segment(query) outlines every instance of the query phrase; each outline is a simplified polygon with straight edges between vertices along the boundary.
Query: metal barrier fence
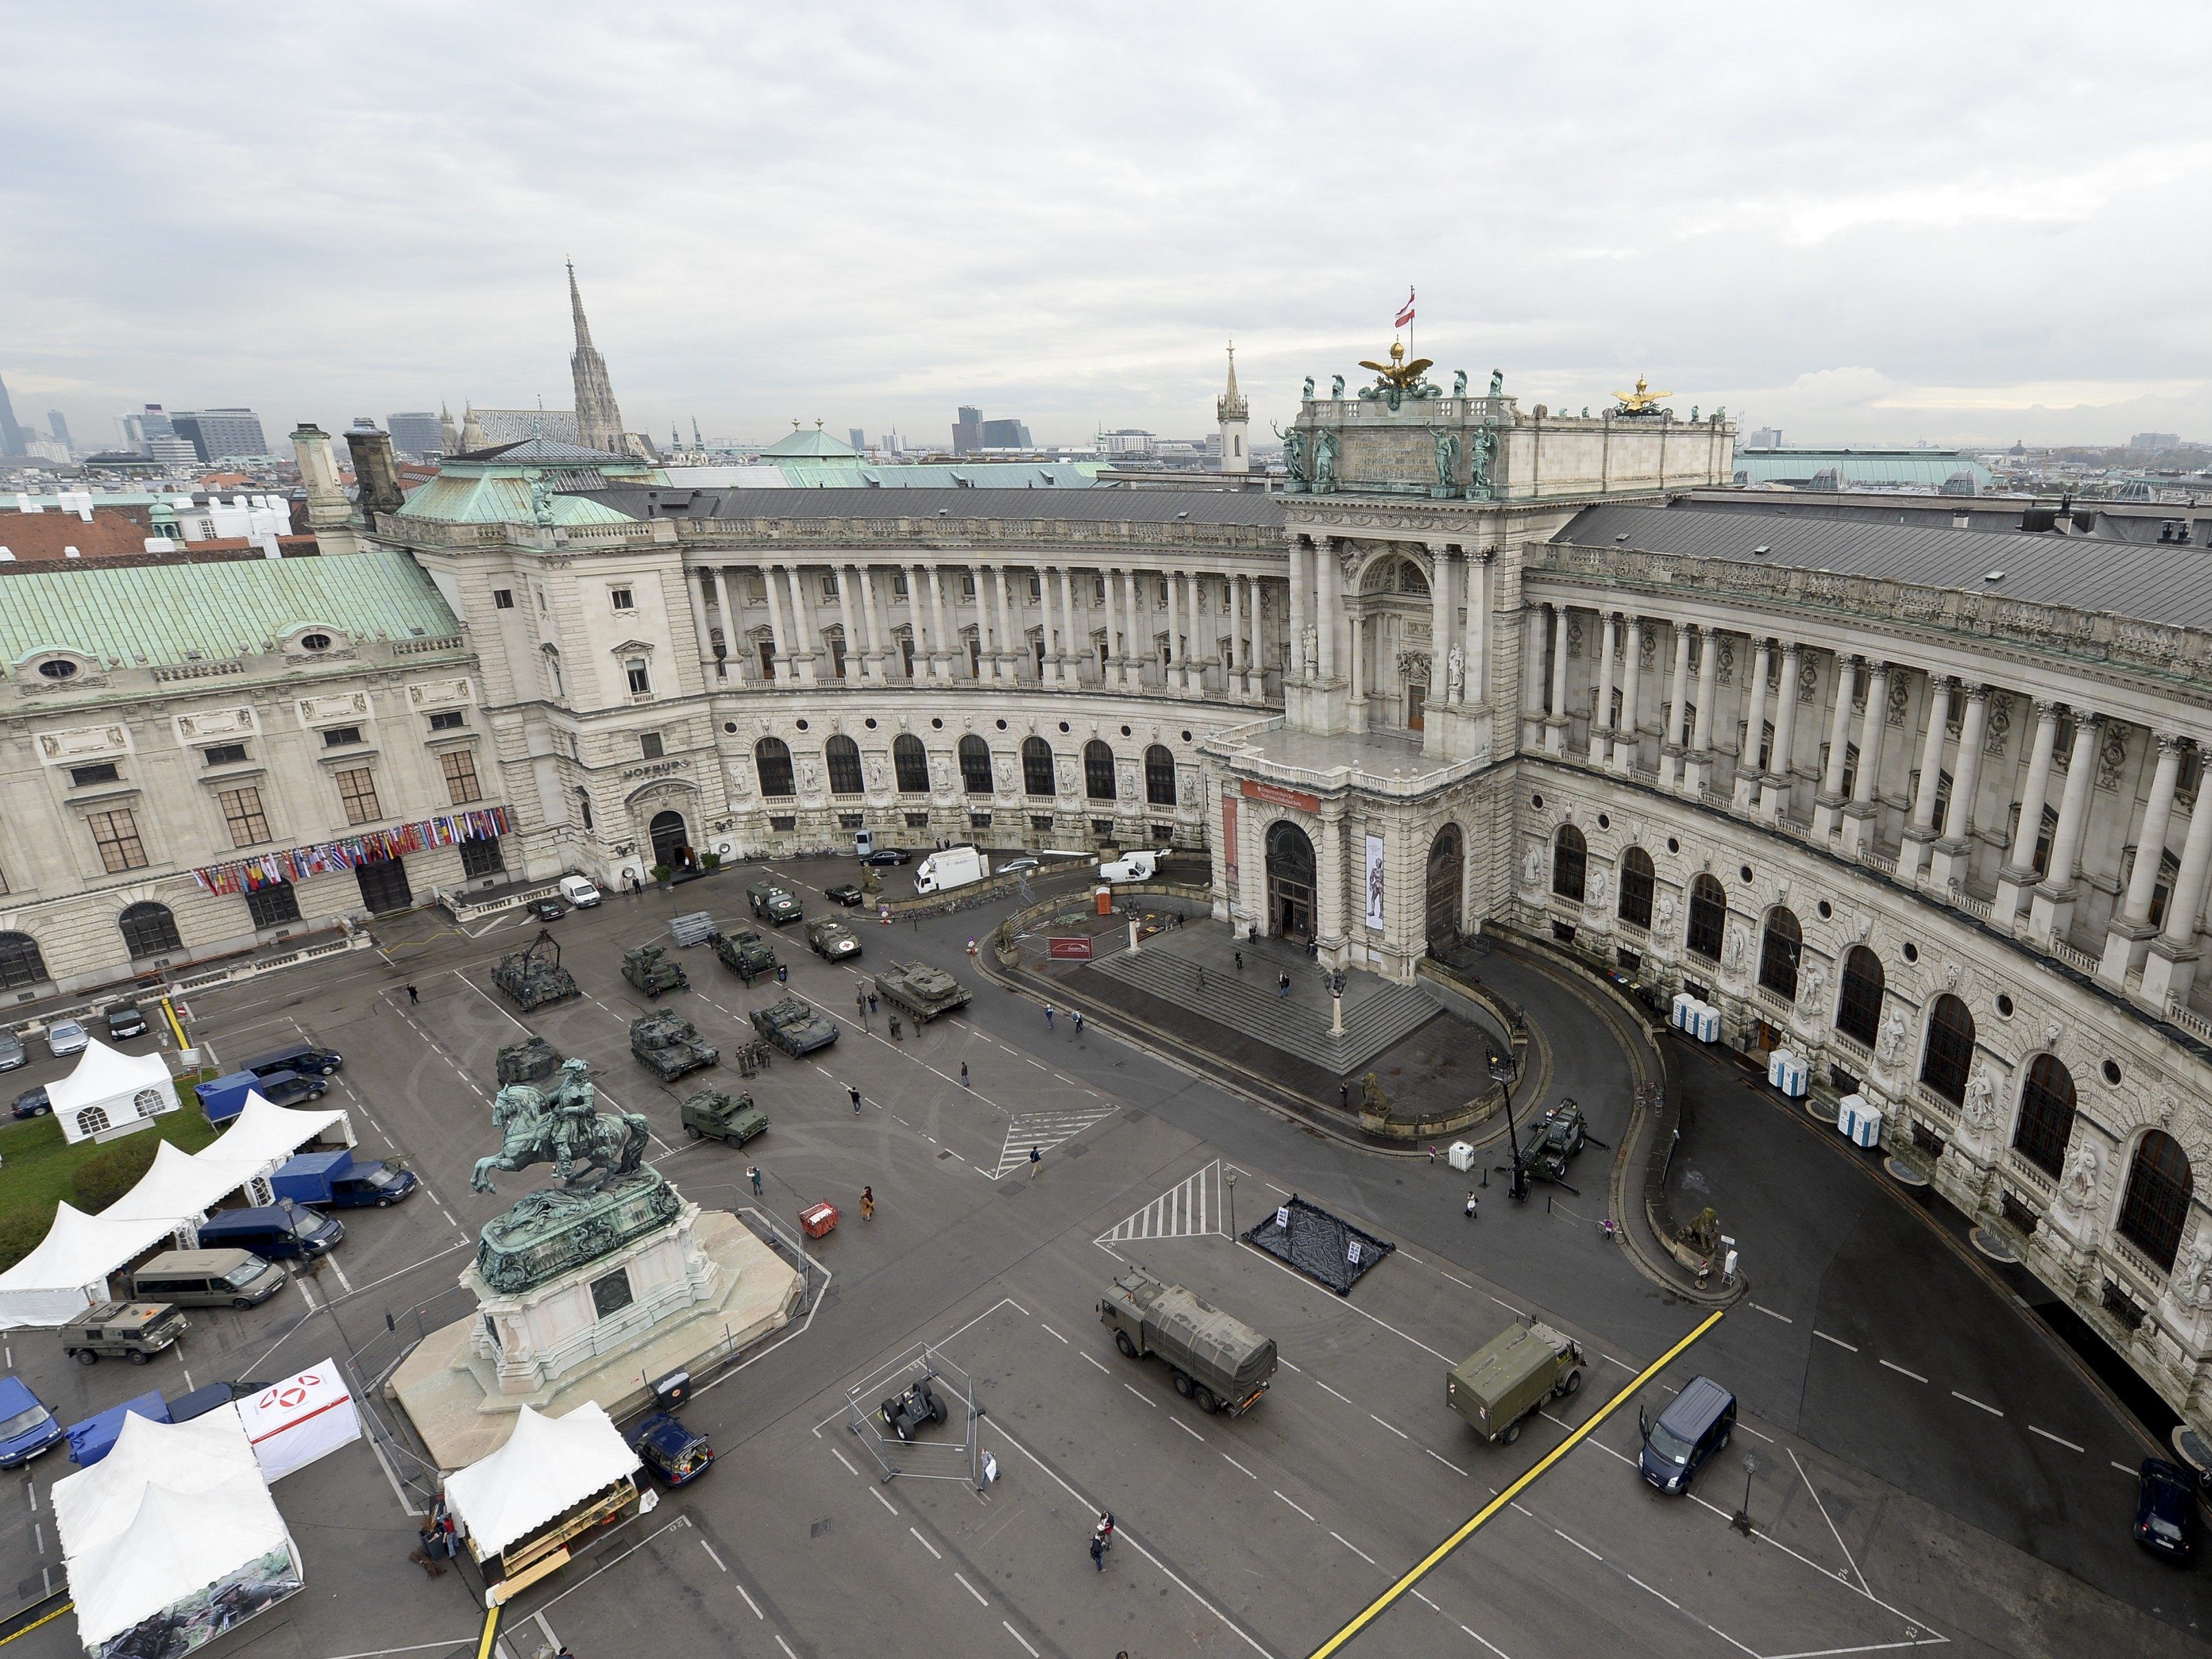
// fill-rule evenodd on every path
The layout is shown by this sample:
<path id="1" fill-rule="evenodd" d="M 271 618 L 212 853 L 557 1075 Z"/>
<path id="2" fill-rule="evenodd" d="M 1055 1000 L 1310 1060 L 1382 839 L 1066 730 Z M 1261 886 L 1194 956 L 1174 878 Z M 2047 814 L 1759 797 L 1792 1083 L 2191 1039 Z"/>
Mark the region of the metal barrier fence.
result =
<path id="1" fill-rule="evenodd" d="M 925 1343 L 909 1350 L 847 1390 L 847 1427 L 881 1469 L 884 1481 L 902 1475 L 921 1479 L 963 1480 L 981 1490 L 986 1483 L 978 1425 L 985 1410 L 977 1404 L 973 1377 L 932 1346 Z M 939 1423 L 957 1425 L 956 1439 L 921 1438 Z"/>

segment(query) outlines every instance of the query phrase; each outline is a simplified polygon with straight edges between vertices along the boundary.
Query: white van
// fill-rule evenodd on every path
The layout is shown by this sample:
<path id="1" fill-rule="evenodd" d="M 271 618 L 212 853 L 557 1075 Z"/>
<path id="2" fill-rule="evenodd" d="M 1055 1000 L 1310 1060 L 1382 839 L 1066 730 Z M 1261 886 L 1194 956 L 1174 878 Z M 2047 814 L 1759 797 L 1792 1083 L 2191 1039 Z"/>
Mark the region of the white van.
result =
<path id="1" fill-rule="evenodd" d="M 600 903 L 602 896 L 599 890 L 591 880 L 580 875 L 568 875 L 561 878 L 556 886 L 561 897 L 574 908 L 588 908 Z"/>
<path id="2" fill-rule="evenodd" d="M 1112 862 L 1102 862 L 1098 872 L 1099 879 L 1109 883 L 1150 881 L 1157 871 L 1158 855 L 1148 850 L 1135 850 Z"/>
<path id="3" fill-rule="evenodd" d="M 963 846 L 934 852 L 926 856 L 917 866 L 914 886 L 918 896 L 949 890 L 985 879 L 990 873 L 988 857 L 977 848 Z"/>

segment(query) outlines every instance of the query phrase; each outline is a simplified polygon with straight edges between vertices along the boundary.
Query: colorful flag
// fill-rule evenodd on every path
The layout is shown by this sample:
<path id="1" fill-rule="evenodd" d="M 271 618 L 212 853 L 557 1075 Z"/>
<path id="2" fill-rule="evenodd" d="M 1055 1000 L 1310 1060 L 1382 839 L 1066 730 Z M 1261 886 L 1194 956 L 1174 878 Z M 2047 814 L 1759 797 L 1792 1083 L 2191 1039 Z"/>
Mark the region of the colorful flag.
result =
<path id="1" fill-rule="evenodd" d="M 1395 326 L 1401 328 L 1410 325 L 1415 319 L 1415 299 L 1414 289 L 1409 285 L 1408 296 L 1395 318 Z"/>

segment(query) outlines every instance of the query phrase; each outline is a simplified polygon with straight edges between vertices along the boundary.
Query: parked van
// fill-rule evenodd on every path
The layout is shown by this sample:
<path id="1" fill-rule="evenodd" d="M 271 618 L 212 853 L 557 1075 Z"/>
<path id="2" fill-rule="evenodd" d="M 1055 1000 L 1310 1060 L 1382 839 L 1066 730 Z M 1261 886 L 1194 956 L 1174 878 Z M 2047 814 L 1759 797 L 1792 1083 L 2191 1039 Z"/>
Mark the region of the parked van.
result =
<path id="1" fill-rule="evenodd" d="M 591 880 L 580 875 L 568 875 L 560 878 L 556 887 L 560 896 L 574 908 L 587 908 L 599 904 L 602 897 L 601 892 Z"/>
<path id="2" fill-rule="evenodd" d="M 240 1248 L 171 1250 L 155 1257 L 132 1274 L 132 1295 L 138 1300 L 188 1306 L 228 1306 L 243 1310 L 264 1302 L 283 1288 L 290 1277 L 285 1270 Z"/>
<path id="3" fill-rule="evenodd" d="M 235 1248 L 270 1260 L 319 1258 L 344 1237 L 343 1224 L 311 1208 L 283 1200 L 277 1205 L 222 1212 L 197 1229 L 203 1249 Z"/>
<path id="4" fill-rule="evenodd" d="M 918 896 L 943 892 L 981 881 L 990 874 L 988 856 L 970 845 L 936 851 L 924 857 L 915 869 L 915 890 Z"/>
<path id="5" fill-rule="evenodd" d="M 1721 1384 L 1701 1375 L 1692 1379 L 1668 1406 L 1655 1425 L 1639 1407 L 1643 1442 L 1638 1467 L 1645 1480 L 1662 1492 L 1674 1496 L 1685 1491 L 1698 1469 L 1729 1442 L 1738 1406 L 1735 1396 Z"/>
<path id="6" fill-rule="evenodd" d="M 1154 878 L 1158 866 L 1158 855 L 1148 850 L 1137 850 L 1127 853 L 1120 860 L 1101 863 L 1098 872 L 1098 879 L 1109 883 L 1151 881 Z"/>

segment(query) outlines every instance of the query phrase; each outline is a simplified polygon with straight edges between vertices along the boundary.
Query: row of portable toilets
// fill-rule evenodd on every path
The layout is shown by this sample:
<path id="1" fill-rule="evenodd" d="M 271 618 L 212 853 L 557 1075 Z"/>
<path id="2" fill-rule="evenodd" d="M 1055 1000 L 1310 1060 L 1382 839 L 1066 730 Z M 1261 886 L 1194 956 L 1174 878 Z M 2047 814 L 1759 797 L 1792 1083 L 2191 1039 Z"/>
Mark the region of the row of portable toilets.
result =
<path id="1" fill-rule="evenodd" d="M 1839 1101 L 1836 1128 L 1856 1146 L 1871 1148 L 1880 1144 L 1883 1112 L 1856 1091 Z M 1721 1015 L 1717 1007 L 1686 992 L 1676 994 L 1671 1006 L 1670 1024 L 1701 1042 L 1717 1042 L 1721 1033 Z M 1768 1083 L 1788 1098 L 1804 1098 L 1809 1091 L 1809 1064 L 1804 1058 L 1786 1048 L 1777 1048 L 1769 1054 Z"/>

